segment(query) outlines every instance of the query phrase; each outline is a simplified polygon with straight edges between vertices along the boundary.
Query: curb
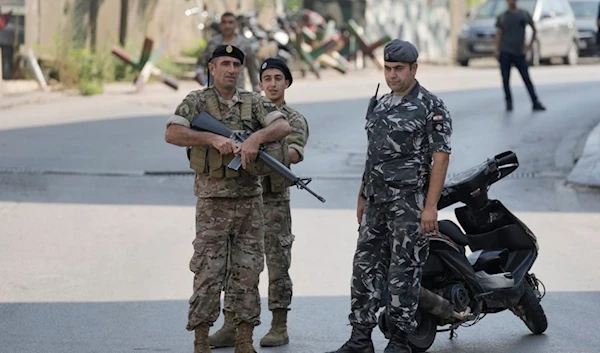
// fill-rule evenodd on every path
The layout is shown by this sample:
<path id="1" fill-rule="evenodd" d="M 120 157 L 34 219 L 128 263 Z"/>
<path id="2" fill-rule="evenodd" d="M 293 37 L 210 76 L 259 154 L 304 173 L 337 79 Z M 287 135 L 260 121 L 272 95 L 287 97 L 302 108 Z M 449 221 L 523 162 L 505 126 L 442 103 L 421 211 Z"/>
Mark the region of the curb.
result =
<path id="1" fill-rule="evenodd" d="M 588 136 L 584 145 L 582 154 L 576 163 L 573 169 L 567 178 L 567 182 L 570 183 L 584 186 L 600 188 L 600 123 L 598 123 Z"/>
<path id="2" fill-rule="evenodd" d="M 0 109 L 5 110 L 11 109 L 17 107 L 33 104 L 42 104 L 52 102 L 64 96 L 57 92 L 31 92 L 29 93 L 21 93 L 17 94 L 5 95 L 0 96 Z"/>

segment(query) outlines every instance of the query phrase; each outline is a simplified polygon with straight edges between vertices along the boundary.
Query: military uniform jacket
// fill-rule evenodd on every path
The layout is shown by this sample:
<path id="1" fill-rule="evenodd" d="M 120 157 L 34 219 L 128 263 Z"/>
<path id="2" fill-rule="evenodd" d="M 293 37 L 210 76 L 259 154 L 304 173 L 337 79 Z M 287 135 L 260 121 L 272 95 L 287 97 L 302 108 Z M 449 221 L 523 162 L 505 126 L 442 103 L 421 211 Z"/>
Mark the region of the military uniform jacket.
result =
<path id="1" fill-rule="evenodd" d="M 207 99 L 209 94 L 216 94 L 221 115 L 221 121 L 227 125 L 228 121 L 236 120 L 240 117 L 242 104 L 244 99 L 251 99 L 251 119 L 244 122 L 246 132 L 251 133 L 266 127 L 281 116 L 277 111 L 276 105 L 266 98 L 257 93 L 244 91 L 238 89 L 231 100 L 225 100 L 214 87 L 207 88 L 190 92 L 178 106 L 174 115 L 168 119 L 167 124 L 175 124 L 190 127 L 191 119 L 202 111 L 207 111 Z M 261 195 L 262 191 L 261 178 L 247 173 L 243 177 L 229 178 L 213 178 L 207 175 L 195 173 L 194 194 L 200 198 L 221 197 L 234 198 Z"/>
<path id="2" fill-rule="evenodd" d="M 278 109 L 286 116 L 287 120 L 291 127 L 292 132 L 285 138 L 289 148 L 295 149 L 298 153 L 300 158 L 299 163 L 304 159 L 304 150 L 309 134 L 309 130 L 307 122 L 304 116 L 297 111 L 291 108 L 284 102 Z M 268 176 L 263 178 L 263 198 L 265 202 L 274 201 L 285 201 L 290 199 L 290 193 L 287 187 L 282 192 L 273 192 L 270 190 L 269 183 L 270 177 Z"/>
<path id="3" fill-rule="evenodd" d="M 377 203 L 393 201 L 415 192 L 426 192 L 432 161 L 432 153 L 437 152 L 450 153 L 452 126 L 450 115 L 443 101 L 417 83 L 409 94 L 401 98 L 391 93 L 382 96 L 372 113 L 368 115 L 365 127 L 368 139 L 367 157 L 363 177 L 363 195 Z"/>

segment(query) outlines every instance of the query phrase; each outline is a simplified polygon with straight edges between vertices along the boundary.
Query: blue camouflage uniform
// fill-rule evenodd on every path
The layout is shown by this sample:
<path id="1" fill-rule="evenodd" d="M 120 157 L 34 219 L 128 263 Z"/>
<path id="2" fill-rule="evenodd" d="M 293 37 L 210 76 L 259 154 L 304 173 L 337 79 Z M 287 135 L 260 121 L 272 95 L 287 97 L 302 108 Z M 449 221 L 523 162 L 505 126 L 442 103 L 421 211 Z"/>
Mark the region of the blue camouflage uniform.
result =
<path id="1" fill-rule="evenodd" d="M 390 295 L 385 309 L 390 324 L 409 334 L 416 328 L 415 313 L 417 308 L 422 268 L 427 258 L 429 249 L 428 238 L 420 232 L 420 220 L 424 205 L 434 152 L 450 153 L 452 126 L 450 114 L 443 101 L 417 83 L 407 96 L 400 97 L 390 93 L 383 96 L 373 110 L 367 117 L 366 128 L 368 139 L 368 148 L 363 179 L 363 195 L 367 200 L 359 230 L 359 235 L 353 264 L 351 313 L 349 319 L 351 323 L 374 328 L 377 323 L 376 314 L 379 308 L 383 290 L 386 285 Z"/>

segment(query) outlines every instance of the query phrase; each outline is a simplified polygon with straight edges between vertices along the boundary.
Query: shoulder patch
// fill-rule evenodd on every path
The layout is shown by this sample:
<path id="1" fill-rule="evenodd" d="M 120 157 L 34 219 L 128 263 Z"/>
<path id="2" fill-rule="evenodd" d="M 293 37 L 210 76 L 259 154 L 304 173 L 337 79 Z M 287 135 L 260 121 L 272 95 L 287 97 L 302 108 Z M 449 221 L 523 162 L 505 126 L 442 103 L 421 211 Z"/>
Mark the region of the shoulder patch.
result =
<path id="1" fill-rule="evenodd" d="M 184 117 L 187 117 L 190 112 L 190 109 L 189 104 L 181 104 L 179 108 L 177 114 Z"/>

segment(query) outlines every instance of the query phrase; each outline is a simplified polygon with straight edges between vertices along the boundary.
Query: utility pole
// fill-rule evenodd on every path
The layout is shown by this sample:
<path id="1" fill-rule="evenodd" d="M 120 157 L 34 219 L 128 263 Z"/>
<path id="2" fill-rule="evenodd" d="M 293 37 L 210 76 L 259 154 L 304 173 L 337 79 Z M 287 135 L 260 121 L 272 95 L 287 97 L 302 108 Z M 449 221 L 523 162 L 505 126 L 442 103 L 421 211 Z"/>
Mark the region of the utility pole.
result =
<path id="1" fill-rule="evenodd" d="M 120 22 L 119 35 L 119 42 L 122 47 L 124 47 L 126 42 L 127 33 L 128 19 L 128 10 L 129 0 L 121 0 Z"/>

